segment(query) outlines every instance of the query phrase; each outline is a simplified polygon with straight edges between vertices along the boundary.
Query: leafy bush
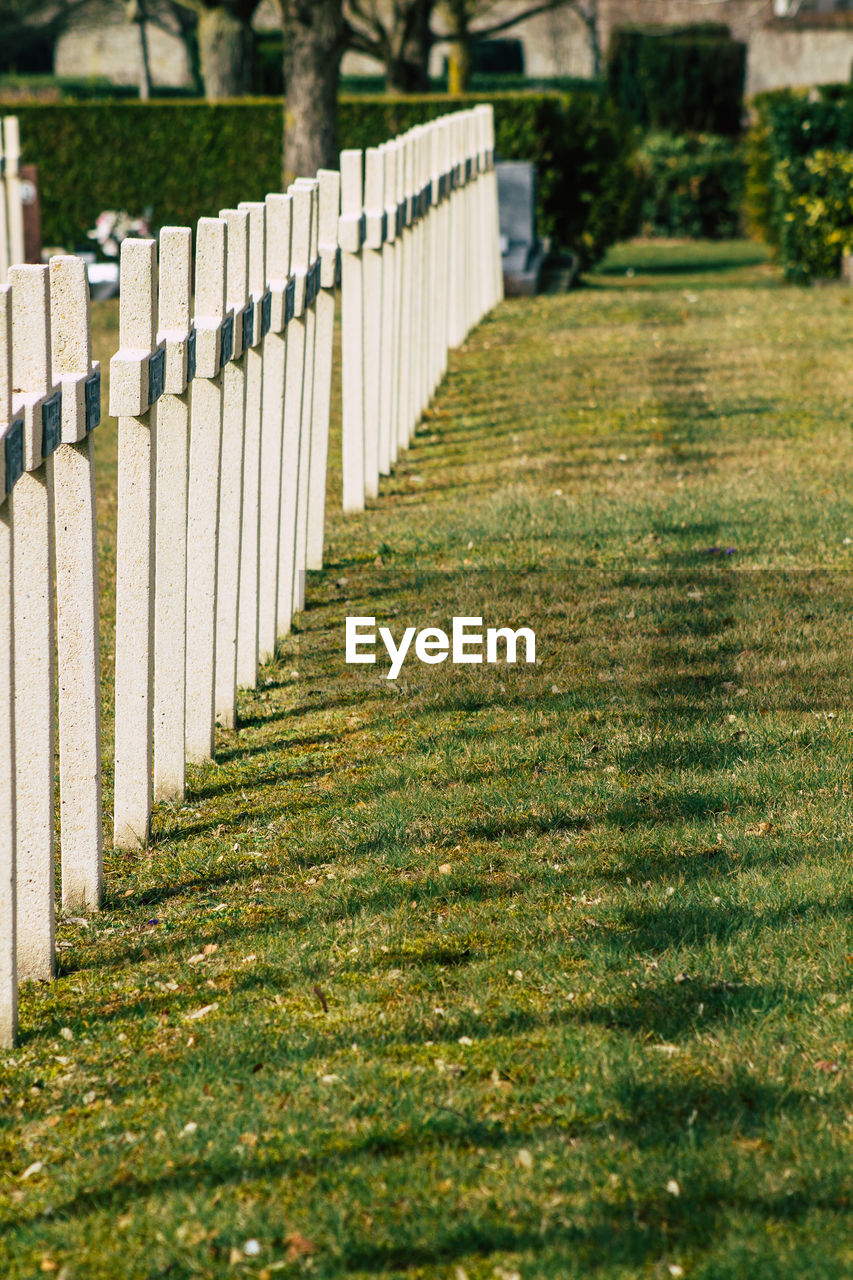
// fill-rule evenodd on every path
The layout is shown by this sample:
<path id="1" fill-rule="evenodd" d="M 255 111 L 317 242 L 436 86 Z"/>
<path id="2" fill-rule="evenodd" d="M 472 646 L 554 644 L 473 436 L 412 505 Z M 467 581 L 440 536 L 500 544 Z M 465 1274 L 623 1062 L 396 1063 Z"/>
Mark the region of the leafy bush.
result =
<path id="1" fill-rule="evenodd" d="M 735 136 L 740 132 L 746 64 L 746 44 L 732 39 L 728 28 L 718 24 L 699 24 L 690 27 L 616 28 L 612 34 L 608 53 L 607 84 L 614 102 L 641 126 L 674 133 L 703 132 Z"/>
<path id="2" fill-rule="evenodd" d="M 853 248 L 853 156 L 850 152 L 821 149 L 801 160 L 784 160 L 776 168 L 774 178 L 784 210 L 779 231 L 779 252 L 786 278 L 797 283 L 808 283 L 811 279 L 838 276 L 842 254 Z"/>
<path id="3" fill-rule="evenodd" d="M 817 276 L 837 275 L 841 255 L 853 240 L 850 155 L 853 150 L 853 85 L 836 85 L 806 91 L 780 90 L 757 96 L 754 102 L 754 118 L 747 144 L 746 212 L 750 228 L 777 249 L 785 278 L 805 283 Z"/>
<path id="4" fill-rule="evenodd" d="M 724 238 L 736 235 L 740 229 L 745 170 L 745 163 L 740 145 L 728 138 L 705 135 L 675 135 L 654 133 L 647 136 L 637 153 L 636 172 L 641 194 L 640 223 L 646 233 L 699 238 Z"/>
<path id="5" fill-rule="evenodd" d="M 260 198 L 281 186 L 284 116 L 281 99 L 253 99 L 228 102 L 153 102 L 17 103 L 25 162 L 38 164 L 44 242 L 74 247 L 85 245 L 85 233 L 103 209 L 124 208 L 135 213 L 151 205 L 154 225 L 190 224 L 240 200 Z M 625 231 L 630 210 L 633 134 L 622 116 L 594 90 L 567 94 L 507 94 L 494 96 L 498 154 L 509 159 L 529 158 L 537 165 L 540 232 L 579 252 L 585 265 L 594 261 Z M 417 123 L 483 99 L 431 95 L 423 98 L 375 97 L 342 98 L 340 105 L 339 130 L 341 148 L 373 146 Z"/>

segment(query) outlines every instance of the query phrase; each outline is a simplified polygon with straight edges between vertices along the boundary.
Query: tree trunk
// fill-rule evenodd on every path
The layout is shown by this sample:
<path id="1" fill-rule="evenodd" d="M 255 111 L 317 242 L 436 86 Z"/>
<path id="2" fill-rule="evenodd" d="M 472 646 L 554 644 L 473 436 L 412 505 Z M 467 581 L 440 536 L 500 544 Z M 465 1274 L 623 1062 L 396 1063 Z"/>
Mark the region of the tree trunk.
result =
<path id="1" fill-rule="evenodd" d="M 585 23 L 592 64 L 592 74 L 594 79 L 600 79 L 603 72 L 603 62 L 599 29 L 598 0 L 591 0 L 586 8 L 580 12 Z"/>
<path id="2" fill-rule="evenodd" d="M 140 57 L 138 86 L 140 100 L 148 100 L 151 96 L 151 74 L 146 23 L 146 13 L 144 0 L 126 0 L 125 9 L 127 21 L 138 26 L 140 45 Z"/>
<path id="3" fill-rule="evenodd" d="M 140 69 L 139 96 L 141 100 L 149 100 L 151 96 L 151 90 L 152 86 L 146 20 L 142 9 L 138 21 L 140 44 Z"/>
<path id="4" fill-rule="evenodd" d="M 341 59 L 344 49 L 344 23 L 341 0 L 291 0 L 285 11 L 285 74 L 286 96 L 284 174 L 286 184 L 298 176 L 313 177 L 318 168 L 338 168 L 337 103 Z"/>
<path id="5" fill-rule="evenodd" d="M 386 88 L 389 93 L 426 93 L 430 91 L 429 61 L 433 40 L 430 23 L 434 0 L 416 0 L 407 10 L 403 22 L 402 29 L 395 40 L 393 31 L 386 64 Z"/>
<path id="6" fill-rule="evenodd" d="M 202 79 L 204 83 L 205 95 L 208 100 L 217 100 L 244 96 L 251 92 L 254 37 L 250 24 L 225 7 L 205 7 L 199 12 L 198 27 L 198 40 Z"/>
<path id="7" fill-rule="evenodd" d="M 386 91 L 390 94 L 419 94 L 428 93 L 430 89 L 430 82 L 427 62 L 415 63 L 402 55 L 399 57 L 390 59 L 386 68 Z"/>
<path id="8" fill-rule="evenodd" d="M 455 40 L 449 44 L 448 55 L 448 93 L 452 95 L 461 95 L 468 91 L 470 80 L 470 53 L 468 40 Z"/>

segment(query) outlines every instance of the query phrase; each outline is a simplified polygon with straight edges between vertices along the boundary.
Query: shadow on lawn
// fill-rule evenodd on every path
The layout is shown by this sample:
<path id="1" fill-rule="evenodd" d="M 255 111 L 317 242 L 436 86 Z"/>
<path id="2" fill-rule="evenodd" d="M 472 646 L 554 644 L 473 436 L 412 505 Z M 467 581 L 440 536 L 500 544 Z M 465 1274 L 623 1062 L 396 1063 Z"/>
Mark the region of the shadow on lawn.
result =
<path id="1" fill-rule="evenodd" d="M 190 1194 L 203 1214 L 207 1200 L 239 1187 L 250 1196 L 253 1185 L 305 1180 L 307 1206 L 322 1185 L 327 1196 L 339 1179 L 353 1178 L 363 1163 L 371 1165 L 371 1179 L 351 1184 L 346 1228 L 336 1232 L 336 1258 L 318 1258 L 327 1276 L 445 1266 L 472 1259 L 532 1252 L 541 1264 L 565 1256 L 569 1273 L 589 1275 L 600 1266 L 647 1267 L 683 1248 L 698 1254 L 718 1243 L 731 1222 L 750 1214 L 769 1229 L 822 1213 L 847 1213 L 850 1195 L 842 1169 L 829 1167 L 818 1177 L 766 1188 L 743 1176 L 736 1180 L 698 1170 L 676 1198 L 660 1182 L 656 1189 L 637 1194 L 618 1181 L 606 1191 L 603 1171 L 617 1166 L 621 1145 L 630 1144 L 653 1164 L 660 1153 L 674 1163 L 687 1142 L 697 1154 L 707 1150 L 706 1170 L 719 1162 L 711 1157 L 721 1142 L 748 1142 L 788 1108 L 808 1112 L 809 1098 L 785 1086 L 761 1085 L 739 1070 L 724 1085 L 676 1079 L 664 1069 L 664 1078 L 645 1082 L 628 1075 L 615 1078 L 590 1114 L 567 1103 L 565 1110 L 516 1127 L 459 1109 L 426 1103 L 402 1125 L 394 1107 L 357 1138 L 346 1137 L 322 1113 L 315 1118 L 302 1150 L 284 1158 L 225 1150 L 187 1155 L 166 1171 L 138 1173 L 122 1168 L 120 1180 L 54 1201 L 50 1213 L 61 1220 L 107 1214 L 117 1217 L 130 1207 Z M 394 1235 L 380 1234 L 362 1219 L 407 1195 L 412 1157 L 433 1154 L 433 1164 L 451 1166 L 457 1152 L 481 1164 L 484 1156 L 499 1156 L 508 1164 L 522 1146 L 549 1153 L 550 1212 L 520 1184 L 512 1211 L 479 1196 L 473 1206 L 468 1196 L 422 1204 L 418 1213 L 396 1214 Z M 576 1144 L 601 1144 L 597 1191 L 577 1205 Z M 272 1215 L 264 1245 L 271 1251 L 287 1249 L 287 1227 Z M 208 1256 L 226 1263 L 230 1246 L 214 1241 Z M 608 1132 L 621 1141 L 609 1150 L 603 1140 Z M 30 1213 L 29 1223 L 40 1221 L 42 1213 Z"/>

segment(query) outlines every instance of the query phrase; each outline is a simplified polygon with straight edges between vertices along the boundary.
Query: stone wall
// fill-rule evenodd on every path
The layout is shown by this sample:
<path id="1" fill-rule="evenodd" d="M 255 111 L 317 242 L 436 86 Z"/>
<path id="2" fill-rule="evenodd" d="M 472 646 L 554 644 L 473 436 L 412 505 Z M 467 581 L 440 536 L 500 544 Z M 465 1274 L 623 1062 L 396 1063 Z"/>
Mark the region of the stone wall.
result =
<path id="1" fill-rule="evenodd" d="M 749 52 L 747 87 L 748 94 L 784 86 L 804 86 L 850 80 L 853 61 L 853 30 L 836 30 L 808 29 L 787 31 L 770 28 L 757 31 L 750 43 Z"/>
<path id="2" fill-rule="evenodd" d="M 55 48 L 54 69 L 55 75 L 78 78 L 103 77 L 115 84 L 138 84 L 140 79 L 141 55 L 139 28 L 124 19 L 124 6 L 94 6 L 80 14 L 60 37 Z M 175 88 L 189 86 L 192 80 L 185 47 L 180 38 L 148 22 L 146 28 L 153 85 Z"/>

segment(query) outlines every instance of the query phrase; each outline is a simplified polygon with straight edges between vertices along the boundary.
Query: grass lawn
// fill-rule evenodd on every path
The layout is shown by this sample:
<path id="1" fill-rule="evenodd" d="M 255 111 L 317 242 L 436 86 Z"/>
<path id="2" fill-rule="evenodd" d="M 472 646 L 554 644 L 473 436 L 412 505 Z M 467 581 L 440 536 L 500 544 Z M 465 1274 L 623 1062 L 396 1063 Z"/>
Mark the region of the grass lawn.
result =
<path id="1" fill-rule="evenodd" d="M 415 446 L 364 517 L 342 519 L 333 474 L 327 572 L 309 585 L 307 611 L 254 692 L 241 696 L 241 727 L 219 737 L 217 764 L 191 771 L 187 806 L 157 808 L 153 846 L 145 855 L 108 855 L 106 909 L 89 923 L 59 923 L 60 977 L 23 990 L 21 1050 L 0 1061 L 0 1272 L 11 1279 L 51 1274 L 75 1280 L 207 1277 L 662 1277 L 834 1280 L 852 1274 L 851 794 L 853 646 L 852 290 L 784 288 L 755 245 L 621 245 L 579 292 L 508 302 L 458 352 Z M 377 667 L 344 667 L 343 617 L 367 613 L 399 632 L 469 613 L 537 630 L 536 667 L 406 667 L 394 683 Z M 115 434 L 112 422 L 98 430 L 103 548 L 113 548 Z M 110 742 L 112 582 L 103 579 L 106 740 Z M 106 357 L 114 344 L 115 308 L 96 312 L 96 341 Z"/>

